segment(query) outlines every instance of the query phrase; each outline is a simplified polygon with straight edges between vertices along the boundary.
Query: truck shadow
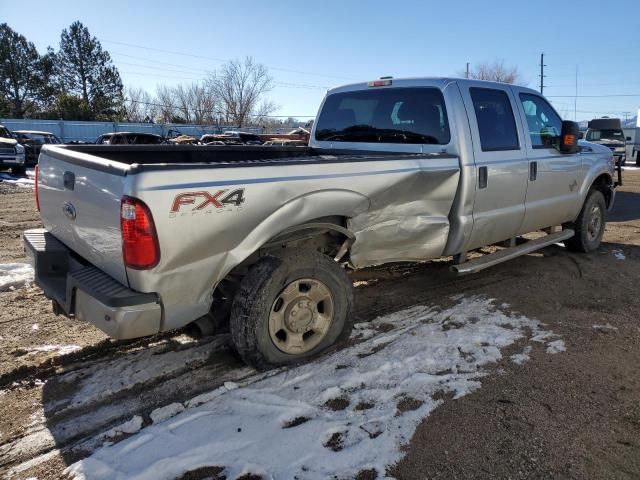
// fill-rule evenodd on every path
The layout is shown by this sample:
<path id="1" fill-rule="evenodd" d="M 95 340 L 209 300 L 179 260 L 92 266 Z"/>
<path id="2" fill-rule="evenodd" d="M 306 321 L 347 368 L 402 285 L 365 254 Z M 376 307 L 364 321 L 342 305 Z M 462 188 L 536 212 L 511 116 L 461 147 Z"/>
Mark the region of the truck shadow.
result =
<path id="1" fill-rule="evenodd" d="M 615 202 L 613 209 L 607 214 L 607 221 L 612 222 L 620 222 L 631 221 L 640 219 L 640 193 L 623 191 L 617 191 Z"/>

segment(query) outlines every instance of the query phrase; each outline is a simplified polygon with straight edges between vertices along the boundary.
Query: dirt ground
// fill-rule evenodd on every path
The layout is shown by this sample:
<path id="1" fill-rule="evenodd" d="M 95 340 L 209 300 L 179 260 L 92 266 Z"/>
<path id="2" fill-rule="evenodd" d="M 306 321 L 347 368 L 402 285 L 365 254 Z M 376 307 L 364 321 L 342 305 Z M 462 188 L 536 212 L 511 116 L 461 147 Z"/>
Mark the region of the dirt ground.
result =
<path id="1" fill-rule="evenodd" d="M 406 457 L 387 472 L 398 479 L 451 478 L 640 478 L 640 301 L 634 281 L 640 277 L 640 170 L 627 170 L 600 249 L 589 255 L 574 254 L 557 245 L 468 277 L 451 278 L 446 261 L 407 265 L 357 272 L 357 315 L 360 322 L 415 304 L 448 305 L 452 294 L 484 295 L 510 305 L 510 310 L 540 320 L 565 340 L 567 351 L 559 355 L 545 355 L 543 348 L 531 352 L 531 360 L 520 365 L 503 360 L 478 391 L 456 400 L 448 399 L 421 423 L 406 450 Z M 54 316 L 39 289 L 32 287 L 0 293 L 0 444 L 0 473 L 15 478 L 61 478 L 63 468 L 96 447 L 88 439 L 108 427 L 140 414 L 146 425 L 151 409 L 208 391 L 230 379 L 237 381 L 253 373 L 234 356 L 225 334 L 198 340 L 179 332 L 131 342 L 114 342 L 90 325 Z M 24 262 L 20 231 L 40 225 L 30 189 L 0 183 L 0 263 Z M 74 395 L 89 372 L 107 371 L 123 358 L 137 358 L 150 355 L 156 363 L 166 358 L 181 367 L 167 370 L 160 376 L 143 377 L 131 388 L 93 393 L 92 401 L 74 405 Z M 73 348 L 71 352 L 33 350 L 42 345 Z M 74 374 L 74 382 L 60 380 Z"/>

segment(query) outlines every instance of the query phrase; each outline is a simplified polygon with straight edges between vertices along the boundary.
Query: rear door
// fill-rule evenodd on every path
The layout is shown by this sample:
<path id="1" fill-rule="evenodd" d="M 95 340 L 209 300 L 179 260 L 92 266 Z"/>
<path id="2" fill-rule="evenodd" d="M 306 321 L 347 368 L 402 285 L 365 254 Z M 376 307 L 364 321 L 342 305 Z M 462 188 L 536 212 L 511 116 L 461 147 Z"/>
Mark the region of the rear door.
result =
<path id="1" fill-rule="evenodd" d="M 60 148 L 44 146 L 39 160 L 38 189 L 41 218 L 46 229 L 73 251 L 123 284 L 127 284 L 127 277 L 123 259 L 120 226 L 120 202 L 124 191 L 125 179 L 124 165 L 85 154 Z"/>
<path id="2" fill-rule="evenodd" d="M 562 154 L 553 146 L 559 142 L 562 124 L 562 119 L 542 96 L 514 87 L 514 92 L 518 99 L 517 104 L 526 131 L 525 142 L 529 168 L 528 182 L 526 198 L 526 211 L 524 220 L 518 233 L 526 233 L 572 220 L 577 216 L 580 206 L 579 190 L 584 178 L 581 168 L 581 154 Z"/>
<path id="3" fill-rule="evenodd" d="M 523 141 L 524 137 L 520 122 L 517 122 L 514 112 L 515 100 L 510 88 L 497 86 L 486 87 L 480 82 L 463 82 L 460 88 L 468 115 L 470 128 L 474 146 L 476 173 L 476 192 L 473 210 L 473 230 L 464 249 L 468 250 L 514 237 L 519 230 L 524 217 L 528 169 Z"/>

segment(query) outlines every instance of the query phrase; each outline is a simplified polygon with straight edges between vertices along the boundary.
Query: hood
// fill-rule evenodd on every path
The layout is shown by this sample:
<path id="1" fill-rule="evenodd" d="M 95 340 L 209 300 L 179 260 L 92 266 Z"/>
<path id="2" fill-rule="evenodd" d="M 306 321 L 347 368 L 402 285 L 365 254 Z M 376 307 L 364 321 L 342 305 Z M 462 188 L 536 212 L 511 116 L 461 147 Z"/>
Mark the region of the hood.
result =
<path id="1" fill-rule="evenodd" d="M 0 143 L 1 145 L 10 146 L 15 146 L 17 143 L 18 142 L 14 139 L 10 139 L 2 137 L 0 137 Z"/>

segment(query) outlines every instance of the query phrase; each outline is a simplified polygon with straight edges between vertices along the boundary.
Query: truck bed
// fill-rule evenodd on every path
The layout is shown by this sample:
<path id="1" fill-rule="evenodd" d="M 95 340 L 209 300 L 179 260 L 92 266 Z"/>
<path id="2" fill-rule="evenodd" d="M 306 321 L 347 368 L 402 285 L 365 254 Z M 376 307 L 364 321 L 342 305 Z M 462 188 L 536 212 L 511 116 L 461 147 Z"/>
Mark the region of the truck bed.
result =
<path id="1" fill-rule="evenodd" d="M 132 174 L 144 171 L 192 168 L 202 168 L 206 165 L 217 168 L 280 165 L 284 163 L 292 165 L 322 162 L 350 162 L 384 160 L 400 156 L 411 158 L 443 157 L 443 154 L 419 154 L 371 152 L 359 150 L 317 149 L 306 147 L 260 146 L 201 146 L 187 145 L 183 146 L 163 145 L 70 145 L 45 148 L 48 155 L 71 163 L 79 164 L 85 167 L 101 170 L 106 168 L 111 173 Z M 91 160 L 102 159 L 131 167 L 122 169 Z"/>

